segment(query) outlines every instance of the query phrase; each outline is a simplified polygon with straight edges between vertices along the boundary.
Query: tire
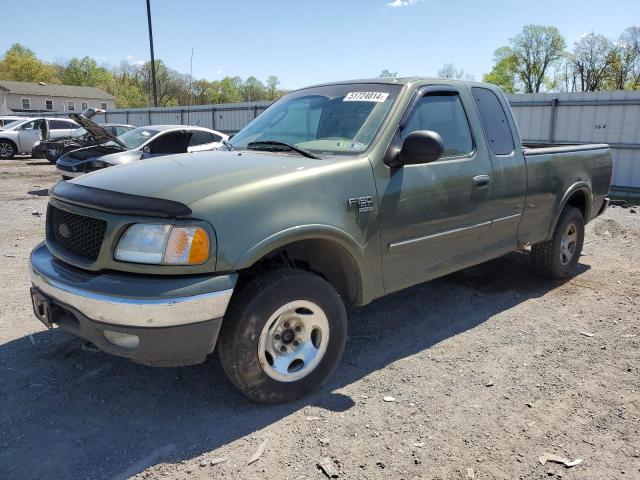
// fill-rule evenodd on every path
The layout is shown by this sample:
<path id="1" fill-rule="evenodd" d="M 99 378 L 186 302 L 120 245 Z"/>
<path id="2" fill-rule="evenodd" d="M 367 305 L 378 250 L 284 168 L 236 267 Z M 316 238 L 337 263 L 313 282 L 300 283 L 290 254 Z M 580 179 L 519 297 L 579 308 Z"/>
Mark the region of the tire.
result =
<path id="1" fill-rule="evenodd" d="M 339 362 L 345 348 L 347 335 L 347 319 L 345 307 L 340 297 L 333 287 L 321 277 L 305 271 L 292 269 L 282 269 L 265 273 L 245 285 L 233 298 L 224 319 L 217 346 L 220 360 L 226 375 L 236 388 L 253 401 L 265 404 L 277 404 L 293 401 L 307 395 L 322 385 L 330 376 Z"/>
<path id="2" fill-rule="evenodd" d="M 0 159 L 6 160 L 11 159 L 15 156 L 17 152 L 17 148 L 13 142 L 6 140 L 0 140 Z"/>
<path id="3" fill-rule="evenodd" d="M 581 211 L 574 207 L 566 206 L 561 214 L 550 240 L 533 245 L 531 251 L 531 260 L 534 271 L 541 276 L 561 280 L 570 277 L 573 273 L 581 255 L 584 239 L 584 219 Z"/>

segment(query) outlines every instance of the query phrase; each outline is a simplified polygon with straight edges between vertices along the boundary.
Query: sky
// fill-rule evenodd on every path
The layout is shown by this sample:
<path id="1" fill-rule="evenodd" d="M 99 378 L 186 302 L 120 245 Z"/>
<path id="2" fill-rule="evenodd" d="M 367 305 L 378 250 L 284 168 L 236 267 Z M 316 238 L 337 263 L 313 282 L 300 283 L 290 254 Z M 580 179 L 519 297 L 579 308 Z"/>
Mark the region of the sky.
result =
<path id="1" fill-rule="evenodd" d="M 555 25 L 561 31 L 570 46 L 583 35 L 592 31 L 616 39 L 627 26 L 640 25 L 640 0 L 535 0 L 366 0 L 151 0 L 155 55 L 173 69 L 188 74 L 193 47 L 193 77 L 214 80 L 226 76 L 255 77 L 264 81 L 268 75 L 277 75 L 283 88 L 290 89 L 327 81 L 375 77 L 385 68 L 402 76 L 418 75 L 435 76 L 443 64 L 452 63 L 479 79 L 492 68 L 492 53 L 529 23 Z M 3 20 L 0 32 L 0 54 L 17 41 L 32 49 L 38 57 L 47 61 L 88 56 L 115 66 L 124 60 L 134 63 L 150 59 L 145 0 L 31 0 L 27 2 L 0 0 Z"/>

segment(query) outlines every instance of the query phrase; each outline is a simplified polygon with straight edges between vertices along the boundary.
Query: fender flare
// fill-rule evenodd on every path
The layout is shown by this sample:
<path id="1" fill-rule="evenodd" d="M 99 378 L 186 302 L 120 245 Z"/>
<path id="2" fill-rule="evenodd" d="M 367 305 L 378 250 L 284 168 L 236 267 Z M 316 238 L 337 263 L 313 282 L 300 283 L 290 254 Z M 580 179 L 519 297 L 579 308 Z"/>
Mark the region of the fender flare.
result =
<path id="1" fill-rule="evenodd" d="M 585 224 L 591 219 L 593 200 L 593 196 L 591 190 L 591 186 L 586 182 L 580 181 L 571 185 L 567 190 L 563 196 L 554 215 L 554 217 L 545 240 L 549 240 L 552 236 L 561 214 L 569 200 L 576 192 L 580 191 L 584 193 L 586 197 L 585 214 L 584 218 Z"/>
<path id="2" fill-rule="evenodd" d="M 291 243 L 306 240 L 327 240 L 342 248 L 351 260 L 357 277 L 357 304 L 367 303 L 372 297 L 372 288 L 369 278 L 368 265 L 365 259 L 364 247 L 357 242 L 353 236 L 338 227 L 322 224 L 312 224 L 288 228 L 271 235 L 257 243 L 233 264 L 233 272 L 249 267 L 268 254 Z"/>

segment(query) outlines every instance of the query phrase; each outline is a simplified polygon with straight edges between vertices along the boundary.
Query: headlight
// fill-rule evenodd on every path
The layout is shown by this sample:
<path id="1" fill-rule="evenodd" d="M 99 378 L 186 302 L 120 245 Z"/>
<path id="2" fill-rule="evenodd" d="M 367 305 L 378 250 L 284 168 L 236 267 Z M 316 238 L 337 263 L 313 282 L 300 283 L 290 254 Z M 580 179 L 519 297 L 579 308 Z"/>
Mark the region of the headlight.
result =
<path id="1" fill-rule="evenodd" d="M 186 265 L 202 264 L 210 257 L 210 242 L 208 233 L 202 228 L 194 226 L 176 226 L 160 224 L 134 224 L 127 229 L 118 242 L 114 256 L 116 260 L 148 264 Z"/>

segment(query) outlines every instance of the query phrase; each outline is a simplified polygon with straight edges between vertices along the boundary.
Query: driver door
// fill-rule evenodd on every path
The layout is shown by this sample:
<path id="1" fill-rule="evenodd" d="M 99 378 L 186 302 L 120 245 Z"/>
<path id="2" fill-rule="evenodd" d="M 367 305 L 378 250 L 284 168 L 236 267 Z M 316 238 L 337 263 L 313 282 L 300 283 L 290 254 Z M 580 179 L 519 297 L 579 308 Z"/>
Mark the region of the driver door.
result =
<path id="1" fill-rule="evenodd" d="M 377 177 L 382 231 L 382 266 L 385 290 L 391 292 L 432 279 L 474 264 L 488 241 L 491 224 L 490 198 L 492 166 L 488 155 L 476 147 L 475 139 L 482 134 L 478 124 L 469 122 L 467 112 L 472 112 L 473 102 L 467 91 L 447 86 L 431 86 L 419 91 L 398 129 L 394 143 L 401 146 L 407 135 L 416 130 L 430 130 L 439 133 L 444 143 L 444 154 L 439 160 L 429 163 L 388 168 L 388 179 Z"/>
<path id="2" fill-rule="evenodd" d="M 20 152 L 31 152 L 36 143 L 43 139 L 43 131 L 45 127 L 44 120 L 39 118 L 38 120 L 34 120 L 23 125 L 18 136 L 19 148 Z"/>

